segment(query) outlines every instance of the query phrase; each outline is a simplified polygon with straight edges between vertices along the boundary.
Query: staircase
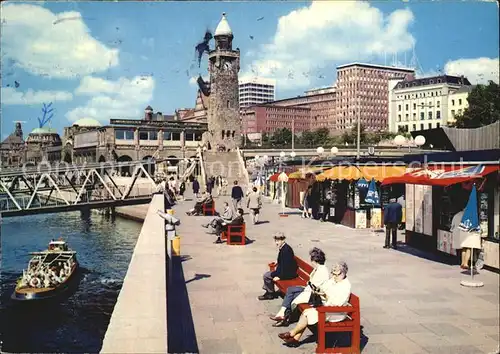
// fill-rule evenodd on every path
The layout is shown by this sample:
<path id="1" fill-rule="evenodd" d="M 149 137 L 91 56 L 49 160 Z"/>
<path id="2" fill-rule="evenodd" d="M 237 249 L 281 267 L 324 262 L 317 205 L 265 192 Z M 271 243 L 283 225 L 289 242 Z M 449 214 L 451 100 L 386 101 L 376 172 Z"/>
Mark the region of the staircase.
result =
<path id="1" fill-rule="evenodd" d="M 203 161 L 207 179 L 212 176 L 216 176 L 220 175 L 228 180 L 228 190 L 232 187 L 234 181 L 237 180 L 239 185 L 245 190 L 248 183 L 248 172 L 242 164 L 242 159 L 238 156 L 239 152 L 238 151 L 224 152 L 217 152 L 207 151 L 203 153 Z"/>

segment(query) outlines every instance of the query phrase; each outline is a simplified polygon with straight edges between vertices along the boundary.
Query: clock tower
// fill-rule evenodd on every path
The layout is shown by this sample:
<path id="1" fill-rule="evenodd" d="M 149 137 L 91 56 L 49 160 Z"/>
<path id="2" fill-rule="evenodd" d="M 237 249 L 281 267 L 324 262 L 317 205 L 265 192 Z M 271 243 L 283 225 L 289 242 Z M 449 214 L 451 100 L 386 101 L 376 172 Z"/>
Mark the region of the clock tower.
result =
<path id="1" fill-rule="evenodd" d="M 208 67 L 210 78 L 210 88 L 208 114 L 208 138 L 211 150 L 233 150 L 241 144 L 241 123 L 239 111 L 239 88 L 238 75 L 240 68 L 240 52 L 238 47 L 235 51 L 232 47 L 233 35 L 232 31 L 227 21 L 225 13 L 223 13 L 222 18 L 216 29 L 214 34 L 215 44 L 215 49 L 209 52 L 209 60 Z"/>

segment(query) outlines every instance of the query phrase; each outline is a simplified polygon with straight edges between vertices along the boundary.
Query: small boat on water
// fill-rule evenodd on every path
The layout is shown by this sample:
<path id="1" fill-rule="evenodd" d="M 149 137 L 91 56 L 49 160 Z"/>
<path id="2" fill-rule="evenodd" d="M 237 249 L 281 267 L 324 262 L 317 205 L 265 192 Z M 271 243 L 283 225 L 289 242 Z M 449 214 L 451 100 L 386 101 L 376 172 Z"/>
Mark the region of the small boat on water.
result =
<path id="1" fill-rule="evenodd" d="M 69 287 L 79 266 L 76 256 L 76 252 L 68 248 L 66 242 L 61 239 L 56 241 L 51 240 L 47 250 L 40 252 L 33 252 L 29 254 L 34 255 L 29 262 L 27 270 L 23 270 L 23 275 L 18 279 L 15 290 L 11 297 L 14 300 L 22 301 L 41 300 L 55 297 L 66 291 Z"/>

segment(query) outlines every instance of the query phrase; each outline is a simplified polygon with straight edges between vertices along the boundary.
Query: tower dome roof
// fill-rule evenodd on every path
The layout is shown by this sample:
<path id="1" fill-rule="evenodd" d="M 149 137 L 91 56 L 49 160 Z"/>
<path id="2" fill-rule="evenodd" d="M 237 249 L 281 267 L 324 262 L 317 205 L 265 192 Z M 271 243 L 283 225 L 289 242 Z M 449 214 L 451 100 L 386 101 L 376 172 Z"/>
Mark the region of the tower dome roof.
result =
<path id="1" fill-rule="evenodd" d="M 233 35 L 232 31 L 228 23 L 225 12 L 222 14 L 222 18 L 217 27 L 215 31 L 214 37 L 215 36 L 225 36 L 223 35 L 229 36 Z"/>
<path id="2" fill-rule="evenodd" d="M 101 127 L 102 125 L 100 122 L 95 119 L 91 118 L 83 118 L 74 122 L 73 125 L 74 126 L 79 125 L 77 126 L 84 127 Z"/>

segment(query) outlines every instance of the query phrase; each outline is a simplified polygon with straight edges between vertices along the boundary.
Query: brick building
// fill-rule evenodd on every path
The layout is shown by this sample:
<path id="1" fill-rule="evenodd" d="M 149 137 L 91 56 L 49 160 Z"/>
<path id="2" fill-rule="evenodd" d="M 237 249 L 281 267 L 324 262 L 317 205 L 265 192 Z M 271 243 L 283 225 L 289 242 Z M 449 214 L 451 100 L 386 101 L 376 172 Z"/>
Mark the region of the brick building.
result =
<path id="1" fill-rule="evenodd" d="M 366 131 L 378 131 L 387 130 L 388 126 L 389 107 L 389 99 L 388 88 L 390 79 L 402 77 L 407 80 L 413 79 L 415 74 L 413 69 L 369 64 L 355 63 L 343 65 L 337 67 L 336 99 L 336 118 L 329 127 L 332 134 L 339 134 L 354 127 L 357 121 L 359 115 L 361 124 L 365 127 Z"/>
<path id="2" fill-rule="evenodd" d="M 312 130 L 323 127 L 329 128 L 335 116 L 335 101 L 336 95 L 334 86 L 328 88 L 306 91 L 305 95 L 270 102 L 242 109 L 241 116 L 244 130 L 248 134 L 265 132 L 271 133 L 278 129 L 285 128 L 292 130 L 292 124 L 293 122 L 295 132 L 301 132 L 307 130 Z"/>
<path id="3" fill-rule="evenodd" d="M 267 103 L 269 104 L 262 104 L 242 109 L 241 114 L 243 126 L 243 130 L 246 134 L 261 133 L 272 133 L 279 129 L 286 128 L 291 130 L 295 130 L 296 133 L 312 129 L 311 128 L 311 110 L 309 107 L 287 106 Z"/>

